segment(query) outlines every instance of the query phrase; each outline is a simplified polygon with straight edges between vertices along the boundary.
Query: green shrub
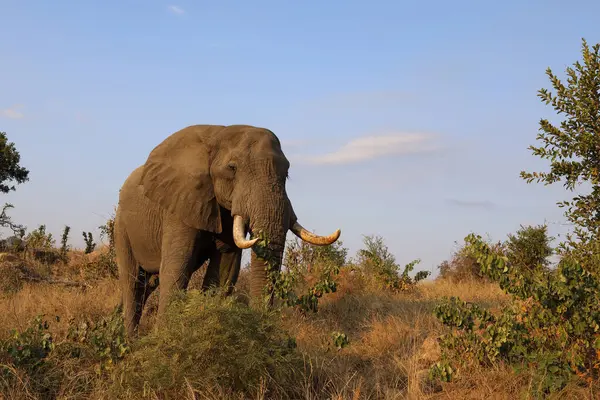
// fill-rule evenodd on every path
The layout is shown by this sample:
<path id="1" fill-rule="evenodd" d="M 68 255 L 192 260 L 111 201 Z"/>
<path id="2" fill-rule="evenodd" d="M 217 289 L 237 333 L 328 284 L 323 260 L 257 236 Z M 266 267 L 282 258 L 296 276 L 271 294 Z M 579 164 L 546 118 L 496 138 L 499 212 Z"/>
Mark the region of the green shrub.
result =
<path id="1" fill-rule="evenodd" d="M 78 345 L 70 349 L 70 355 L 73 357 L 80 357 L 84 356 L 88 359 L 93 359 L 96 363 L 96 371 L 100 373 L 105 370 L 110 370 L 118 362 L 122 360 L 129 351 L 129 346 L 126 339 L 126 333 L 123 321 L 121 307 L 116 307 L 113 311 L 107 318 L 103 318 L 97 321 L 92 320 L 82 321 L 76 324 L 74 320 L 69 321 L 69 330 L 67 338 Z"/>
<path id="2" fill-rule="evenodd" d="M 411 261 L 400 274 L 400 266 L 396 263 L 394 255 L 390 253 L 381 236 L 365 236 L 364 241 L 365 249 L 358 250 L 358 264 L 355 268 L 363 273 L 364 277 L 368 280 L 374 281 L 376 285 L 388 290 L 395 291 L 402 291 L 412 287 L 419 281 L 425 279 L 430 275 L 430 271 L 418 271 L 414 278 L 410 278 L 409 274 L 420 261 L 419 259 Z"/>
<path id="3" fill-rule="evenodd" d="M 294 269 L 296 271 L 303 274 L 310 273 L 314 270 L 329 264 L 341 267 L 345 265 L 347 260 L 348 249 L 343 247 L 343 243 L 340 239 L 331 245 L 325 246 L 315 246 L 295 238 L 294 240 L 287 243 L 283 263 L 288 270 Z"/>
<path id="4" fill-rule="evenodd" d="M 268 283 L 264 289 L 264 305 L 275 299 L 281 300 L 281 306 L 290 307 L 296 307 L 302 312 L 312 311 L 317 312 L 319 299 L 326 293 L 336 292 L 337 288 L 334 276 L 339 274 L 340 266 L 336 261 L 345 257 L 347 250 L 341 247 L 341 242 L 337 245 L 323 246 L 330 248 L 310 251 L 312 261 L 319 261 L 322 267 L 315 271 L 310 271 L 311 274 L 318 273 L 319 277 L 315 283 L 307 288 L 305 284 L 309 266 L 304 263 L 295 263 L 299 251 L 292 246 L 291 253 L 284 254 L 288 263 L 285 269 L 280 271 L 276 270 L 277 261 L 270 252 L 268 248 L 269 238 L 261 231 L 258 236 L 259 240 L 252 249 L 258 257 L 268 262 Z M 299 296 L 296 292 L 299 288 L 305 293 Z"/>
<path id="5" fill-rule="evenodd" d="M 74 320 L 68 321 L 68 334 L 63 338 L 56 338 L 50 331 L 50 324 L 42 315 L 36 316 L 24 331 L 13 330 L 11 336 L 1 342 L 0 355 L 0 393 L 8 393 L 18 387 L 21 393 L 30 393 L 31 398 L 57 398 L 59 394 L 66 396 L 70 394 L 77 398 L 86 398 L 109 375 L 105 372 L 123 359 L 130 349 L 125 340 L 125 332 L 120 308 L 116 308 L 110 316 L 96 320 L 81 321 L 77 325 Z M 56 316 L 56 323 L 61 320 Z"/>
<path id="6" fill-rule="evenodd" d="M 27 244 L 27 249 L 52 250 L 55 245 L 55 240 L 53 237 L 52 233 L 46 232 L 46 226 L 42 223 L 38 228 L 30 232 L 24 239 Z"/>
<path id="7" fill-rule="evenodd" d="M 48 330 L 49 325 L 41 315 L 35 317 L 23 331 L 13 330 L 8 338 L 1 342 L 0 357 L 0 394 L 8 393 L 19 385 L 28 387 L 26 392 L 33 392 L 43 397 L 55 388 L 56 382 L 53 363 L 49 358 L 55 347 L 54 339 Z M 49 380 L 48 375 L 53 375 Z"/>
<path id="8" fill-rule="evenodd" d="M 95 243 L 91 232 L 84 232 L 86 231 L 82 232 L 86 246 L 84 252 L 86 254 L 92 253 L 96 247 L 96 243 Z"/>
<path id="9" fill-rule="evenodd" d="M 549 266 L 549 258 L 554 252 L 553 248 L 549 245 L 552 238 L 548 236 L 546 225 L 533 226 L 521 227 L 515 235 L 509 234 L 508 239 L 504 245 L 504 251 L 510 264 L 522 268 L 545 269 Z"/>
<path id="10" fill-rule="evenodd" d="M 3 358 L 8 364 L 29 370 L 34 370 L 43 365 L 47 357 L 54 347 L 53 339 L 48 331 L 49 323 L 43 320 L 43 316 L 40 315 L 35 317 L 29 326 L 23 331 L 13 330 L 10 337 L 2 343 Z"/>
<path id="11" fill-rule="evenodd" d="M 465 246 L 462 246 L 452 254 L 451 258 L 442 262 L 438 267 L 439 273 L 437 279 L 448 280 L 454 282 L 477 281 L 487 281 L 487 279 L 480 271 L 480 269 L 474 257 L 470 254 Z"/>
<path id="12" fill-rule="evenodd" d="M 108 251 L 100 254 L 95 263 L 94 270 L 97 276 L 102 277 L 107 275 L 118 279 L 118 267 L 116 261 L 116 256 L 114 242 L 114 213 L 107 221 L 105 224 L 99 227 L 101 240 L 107 237 L 108 241 Z"/>
<path id="13" fill-rule="evenodd" d="M 563 258 L 555 271 L 523 267 L 522 263 L 511 263 L 508 257 L 493 249 L 478 236 L 470 235 L 466 239 L 469 249 L 476 258 L 482 273 L 511 295 L 511 304 L 496 314 L 455 298 L 447 299 L 435 308 L 435 315 L 452 331 L 441 338 L 443 362 L 432 367 L 431 374 L 447 380 L 452 379 L 453 371 L 468 365 L 483 366 L 505 362 L 515 366 L 524 366 L 534 374 L 534 394 L 546 394 L 560 390 L 570 381 L 582 378 L 586 380 L 597 380 L 600 364 L 600 280 L 571 258 Z"/>
<path id="14" fill-rule="evenodd" d="M 292 384 L 294 380 L 293 371 L 303 364 L 295 350 L 295 340 L 291 338 L 280 327 L 276 314 L 250 308 L 238 302 L 232 297 L 224 298 L 195 290 L 176 294 L 167 311 L 164 323 L 158 325 L 155 330 L 136 343 L 132 353 L 124 364 L 120 364 L 112 389 L 114 395 L 136 398 L 182 398 L 189 389 L 188 385 L 206 395 L 216 387 L 229 388 L 229 394 L 253 398 L 259 390 L 267 391 L 267 398 L 278 398 L 278 387 Z"/>
<path id="15" fill-rule="evenodd" d="M 68 239 L 69 233 L 71 228 L 69 226 L 65 226 L 63 230 L 63 233 L 61 237 L 61 244 L 60 253 L 62 257 L 65 262 L 67 261 L 67 254 L 70 249 L 70 247 L 68 244 Z"/>

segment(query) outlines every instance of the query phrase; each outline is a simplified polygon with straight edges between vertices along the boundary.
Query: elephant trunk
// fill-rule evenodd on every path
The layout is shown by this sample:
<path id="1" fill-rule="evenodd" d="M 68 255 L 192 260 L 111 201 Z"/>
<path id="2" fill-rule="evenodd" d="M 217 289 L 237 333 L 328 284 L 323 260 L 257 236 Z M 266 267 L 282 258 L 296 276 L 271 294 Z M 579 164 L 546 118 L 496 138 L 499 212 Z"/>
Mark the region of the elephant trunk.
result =
<path id="1" fill-rule="evenodd" d="M 283 189 L 279 194 L 274 195 L 272 191 L 269 196 L 260 196 L 261 199 L 269 198 L 269 203 L 259 205 L 255 213 L 251 213 L 250 220 L 250 228 L 254 237 L 261 235 L 266 239 L 266 246 L 256 245 L 252 247 L 250 270 L 250 291 L 251 303 L 262 304 L 269 292 L 264 290 L 269 286 L 269 272 L 277 274 L 280 272 L 287 232 L 290 227 L 290 213 L 289 202 Z M 271 297 L 269 304 L 273 303 Z"/>
<path id="2" fill-rule="evenodd" d="M 250 292 L 251 304 L 260 306 L 264 305 L 271 306 L 274 300 L 273 291 L 274 275 L 270 275 L 269 271 L 279 274 L 283 255 L 283 248 L 280 250 L 270 248 L 272 249 L 268 249 L 269 256 L 259 255 L 254 251 L 252 252 L 250 268 Z"/>

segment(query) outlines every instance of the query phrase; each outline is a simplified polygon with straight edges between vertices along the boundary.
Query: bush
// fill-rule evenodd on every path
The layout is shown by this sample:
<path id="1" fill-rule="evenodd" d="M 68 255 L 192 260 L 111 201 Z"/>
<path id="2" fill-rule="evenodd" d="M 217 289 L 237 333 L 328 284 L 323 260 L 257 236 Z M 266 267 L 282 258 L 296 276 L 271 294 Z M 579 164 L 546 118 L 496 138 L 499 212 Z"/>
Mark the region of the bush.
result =
<path id="1" fill-rule="evenodd" d="M 110 370 L 118 362 L 122 360 L 129 351 L 129 345 L 126 339 L 126 333 L 122 317 L 122 311 L 121 307 L 116 307 L 113 311 L 107 318 L 103 318 L 98 321 L 91 320 L 83 321 L 76 324 L 73 318 L 69 322 L 69 329 L 67 338 L 74 343 L 86 345 L 84 346 L 78 346 L 69 350 L 72 357 L 81 357 L 85 355 L 87 359 L 93 359 L 96 363 L 96 371 L 100 373 L 105 370 Z"/>
<path id="2" fill-rule="evenodd" d="M 572 259 L 563 258 L 554 272 L 539 268 L 523 267 L 522 262 L 511 263 L 510 258 L 493 249 L 478 236 L 470 235 L 466 239 L 469 249 L 476 258 L 483 274 L 501 287 L 511 298 L 511 305 L 494 314 L 489 311 L 455 298 L 447 299 L 435 308 L 435 315 L 447 326 L 451 328 L 451 332 L 441 338 L 443 361 L 432 367 L 431 374 L 445 380 L 451 380 L 457 367 L 494 365 L 503 362 L 516 366 L 525 366 L 534 376 L 533 393 L 545 394 L 561 390 L 569 381 L 583 379 L 589 382 L 598 378 L 600 363 L 600 280 Z"/>
<path id="3" fill-rule="evenodd" d="M 414 278 L 410 278 L 409 274 L 420 261 L 418 259 L 407 264 L 400 275 L 400 266 L 396 263 L 394 255 L 390 253 L 381 236 L 364 236 L 364 244 L 366 248 L 358 251 L 358 264 L 356 267 L 363 275 L 365 279 L 374 282 L 375 285 L 384 289 L 394 291 L 402 291 L 414 286 L 417 282 L 426 278 L 430 275 L 430 271 L 418 271 Z"/>
<path id="4" fill-rule="evenodd" d="M 93 237 L 91 232 L 85 232 L 86 231 L 82 232 L 86 246 L 84 252 L 86 254 L 92 253 L 96 247 L 96 243 L 94 242 Z"/>
<path id="5" fill-rule="evenodd" d="M 29 398 L 59 398 L 72 396 L 85 399 L 102 381 L 101 376 L 107 377 L 106 371 L 123 359 L 129 348 L 125 340 L 125 331 L 119 307 L 115 309 L 109 317 L 96 320 L 82 321 L 78 324 L 73 320 L 69 320 L 68 333 L 64 339 L 58 341 L 50 331 L 50 323 L 40 315 L 36 316 L 23 331 L 13 330 L 11 336 L 1 342 L 0 357 L 0 393 L 29 393 Z M 55 322 L 60 322 L 59 316 Z"/>
<path id="6" fill-rule="evenodd" d="M 62 236 L 61 237 L 61 244 L 60 253 L 62 258 L 64 262 L 68 261 L 68 259 L 67 254 L 70 249 L 70 245 L 69 247 L 68 242 L 69 233 L 71 228 L 70 227 L 65 225 Z"/>
<path id="7" fill-rule="evenodd" d="M 29 249 L 50 250 L 54 248 L 55 244 L 55 240 L 53 237 L 52 233 L 46 233 L 46 226 L 43 224 L 36 229 L 30 232 L 24 239 L 27 244 L 27 248 Z"/>
<path id="8" fill-rule="evenodd" d="M 547 269 L 549 262 L 548 258 L 555 252 L 549 244 L 552 238 L 548 236 L 546 224 L 545 225 L 532 226 L 522 227 L 517 231 L 516 235 L 509 234 L 508 239 L 504 245 L 505 253 L 510 264 L 519 268 L 542 269 Z"/>
<path id="9" fill-rule="evenodd" d="M 464 246 L 454 252 L 450 260 L 445 260 L 438 266 L 439 272 L 438 279 L 448 280 L 454 282 L 479 281 L 485 281 L 487 280 L 484 275 L 480 273 L 480 269 L 474 257 L 469 252 L 467 248 Z"/>
<path id="10" fill-rule="evenodd" d="M 98 268 L 101 272 L 108 273 L 108 275 L 117 278 L 118 276 L 118 267 L 116 261 L 116 256 L 114 242 L 114 213 L 107 221 L 105 224 L 99 227 L 101 232 L 100 235 L 101 240 L 106 237 L 108 240 L 108 251 L 100 254 L 100 256 L 97 261 Z"/>
<path id="11" fill-rule="evenodd" d="M 231 297 L 224 298 L 195 290 L 177 294 L 168 308 L 165 321 L 155 330 L 136 344 L 130 357 L 120 368 L 112 388 L 113 394 L 136 398 L 155 397 L 182 398 L 191 388 L 207 395 L 216 387 L 229 388 L 230 392 L 224 395 L 254 397 L 260 390 L 270 398 L 278 398 L 278 386 L 294 387 L 294 370 L 301 366 L 302 362 L 295 350 L 295 340 L 281 329 L 276 314 L 252 309 L 236 301 Z"/>
<path id="12" fill-rule="evenodd" d="M 339 240 L 331 245 L 325 246 L 314 246 L 296 238 L 287 244 L 285 252 L 284 264 L 288 270 L 293 269 L 301 274 L 310 273 L 314 270 L 327 265 L 334 265 L 338 267 L 346 265 L 348 249 L 343 247 L 343 243 Z"/>
<path id="13" fill-rule="evenodd" d="M 472 252 L 467 243 L 454 252 L 450 260 L 444 261 L 438 266 L 439 272 L 438 279 L 447 280 L 457 283 L 475 281 L 488 283 L 490 279 L 481 272 L 475 255 Z M 504 254 L 506 248 L 504 243 L 500 242 L 493 243 L 489 238 L 485 241 L 494 251 Z"/>

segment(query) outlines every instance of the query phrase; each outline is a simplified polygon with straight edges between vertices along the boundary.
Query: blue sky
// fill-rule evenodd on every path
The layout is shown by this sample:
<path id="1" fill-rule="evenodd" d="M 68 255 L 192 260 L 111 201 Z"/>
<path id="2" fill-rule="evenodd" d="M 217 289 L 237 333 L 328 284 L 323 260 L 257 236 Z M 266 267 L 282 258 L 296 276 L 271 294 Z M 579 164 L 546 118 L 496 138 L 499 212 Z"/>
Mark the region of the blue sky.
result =
<path id="1" fill-rule="evenodd" d="M 540 117 L 557 118 L 536 96 L 537 89 L 550 86 L 544 70 L 549 67 L 562 76 L 564 68 L 580 58 L 581 37 L 593 44 L 600 41 L 597 19 L 600 2 L 518 1 L 491 2 L 305 1 L 200 2 L 122 1 L 0 1 L 0 131 L 6 131 L 21 153 L 23 165 L 30 169 L 30 181 L 2 199 L 14 203 L 13 218 L 33 229 L 42 222 L 58 237 L 65 223 L 72 227 L 73 245 L 83 246 L 82 230 L 96 231 L 116 205 L 120 186 L 131 170 L 143 163 L 152 148 L 174 131 L 195 123 L 251 124 L 270 128 L 279 136 L 291 164 L 288 192 L 304 226 L 325 235 L 341 227 L 343 242 L 353 256 L 362 245 L 362 234 L 382 235 L 400 263 L 421 257 L 421 268 L 437 272 L 436 266 L 453 252 L 456 243 L 473 230 L 499 241 L 522 225 L 564 220 L 555 203 L 569 195 L 562 188 L 528 184 L 519 178 L 519 170 L 545 169 L 547 163 L 534 157 L 526 147 L 534 143 Z M 565 231 L 560 225 L 550 224 L 551 234 Z"/>

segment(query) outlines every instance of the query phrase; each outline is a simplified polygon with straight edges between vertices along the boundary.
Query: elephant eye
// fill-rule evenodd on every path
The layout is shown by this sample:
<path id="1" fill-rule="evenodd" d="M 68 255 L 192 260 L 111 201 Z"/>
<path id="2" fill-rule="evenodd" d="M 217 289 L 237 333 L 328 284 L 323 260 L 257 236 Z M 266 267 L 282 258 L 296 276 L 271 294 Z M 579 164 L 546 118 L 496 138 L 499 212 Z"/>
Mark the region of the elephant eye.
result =
<path id="1" fill-rule="evenodd" d="M 230 170 L 235 172 L 237 168 L 236 164 L 234 162 L 230 162 L 227 166 Z"/>

